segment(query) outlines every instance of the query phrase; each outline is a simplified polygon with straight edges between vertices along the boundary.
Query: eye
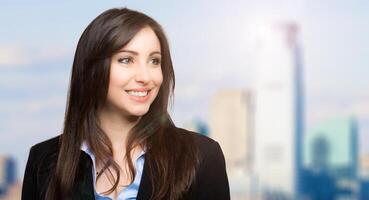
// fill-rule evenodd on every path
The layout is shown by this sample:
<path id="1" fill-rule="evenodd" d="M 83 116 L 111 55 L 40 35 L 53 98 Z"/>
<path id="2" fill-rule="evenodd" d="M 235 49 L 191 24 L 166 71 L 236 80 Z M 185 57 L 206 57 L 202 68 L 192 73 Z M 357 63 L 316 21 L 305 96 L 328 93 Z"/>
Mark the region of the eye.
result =
<path id="1" fill-rule="evenodd" d="M 149 61 L 153 64 L 156 65 L 160 65 L 161 64 L 161 60 L 158 58 L 153 58 Z"/>
<path id="2" fill-rule="evenodd" d="M 122 58 L 118 59 L 118 62 L 124 64 L 129 64 L 133 62 L 133 58 L 131 57 L 124 57 L 126 58 Z"/>

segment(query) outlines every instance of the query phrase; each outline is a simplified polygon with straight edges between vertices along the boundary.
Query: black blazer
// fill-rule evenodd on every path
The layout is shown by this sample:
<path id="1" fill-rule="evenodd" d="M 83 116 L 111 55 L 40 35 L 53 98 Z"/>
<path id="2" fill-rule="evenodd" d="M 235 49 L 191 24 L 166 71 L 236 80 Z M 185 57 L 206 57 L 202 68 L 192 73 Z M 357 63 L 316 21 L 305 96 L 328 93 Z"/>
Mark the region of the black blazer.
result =
<path id="1" fill-rule="evenodd" d="M 217 142 L 205 136 L 179 128 L 174 127 L 170 129 L 178 134 L 183 134 L 187 137 L 193 137 L 195 144 L 199 146 L 201 160 L 195 181 L 191 186 L 187 193 L 184 195 L 184 199 L 197 200 L 229 200 L 230 198 L 228 179 L 226 172 L 224 156 L 220 147 Z M 22 192 L 22 200 L 40 200 L 44 199 L 46 190 L 49 183 L 49 176 L 55 167 L 59 149 L 58 150 L 59 136 L 35 145 L 31 148 L 28 159 L 24 176 Z M 82 151 L 81 155 L 75 183 L 72 190 L 72 195 L 71 199 L 76 200 L 94 200 L 94 193 L 92 171 L 92 162 L 89 156 Z M 137 196 L 137 200 L 148 200 L 152 190 L 147 172 L 147 167 L 144 163 L 142 178 Z"/>

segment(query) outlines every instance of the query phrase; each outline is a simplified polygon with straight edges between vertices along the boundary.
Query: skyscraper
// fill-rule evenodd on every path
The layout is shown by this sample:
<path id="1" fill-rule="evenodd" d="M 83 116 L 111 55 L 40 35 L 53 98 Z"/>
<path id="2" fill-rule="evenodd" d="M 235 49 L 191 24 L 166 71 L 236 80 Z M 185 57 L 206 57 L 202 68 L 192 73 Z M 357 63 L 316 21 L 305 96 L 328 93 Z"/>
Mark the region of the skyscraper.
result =
<path id="1" fill-rule="evenodd" d="M 8 188 L 16 181 L 16 177 L 15 170 L 16 172 L 15 165 L 15 160 L 10 157 L 4 156 L 0 156 L 0 196 L 6 193 Z"/>
<path id="2" fill-rule="evenodd" d="M 255 110 L 255 158 L 254 173 L 257 178 L 256 185 L 258 185 L 259 193 L 264 197 L 269 195 L 274 196 L 278 195 L 282 199 L 293 199 L 299 192 L 300 176 L 302 167 L 301 154 L 302 139 L 304 118 L 303 115 L 303 89 L 301 48 L 299 42 L 298 34 L 299 28 L 295 23 L 284 23 L 274 24 L 273 23 L 260 25 L 257 29 L 257 47 L 255 50 L 257 72 Z"/>
<path id="3" fill-rule="evenodd" d="M 360 171 L 359 170 L 360 177 L 365 178 L 363 179 L 369 180 L 369 154 L 363 154 L 359 156 L 359 169 Z"/>
<path id="4" fill-rule="evenodd" d="M 309 130 L 305 136 L 304 143 L 304 166 L 306 173 L 304 181 L 305 186 L 304 191 L 305 195 L 312 199 L 316 199 L 316 197 L 320 197 L 320 199 L 358 199 L 360 187 L 360 182 L 358 176 L 358 131 L 356 119 L 352 117 L 339 117 L 321 122 Z M 330 181 L 323 182 L 323 179 Z M 327 188 L 331 185 L 329 189 Z"/>
<path id="5" fill-rule="evenodd" d="M 245 170 L 250 168 L 252 144 L 252 118 L 251 97 L 251 93 L 241 90 L 222 90 L 215 93 L 211 102 L 209 122 L 209 132 L 210 136 L 219 142 L 221 146 L 225 156 L 228 171 L 231 171 L 236 168 Z"/>
<path id="6" fill-rule="evenodd" d="M 358 149 L 358 135 L 356 121 L 354 118 L 346 117 L 340 117 L 323 122 L 315 126 L 310 130 L 307 133 L 305 137 L 304 152 L 304 166 L 307 168 L 313 169 L 323 168 L 329 171 L 332 175 L 336 177 L 353 179 L 357 178 L 359 166 Z"/>

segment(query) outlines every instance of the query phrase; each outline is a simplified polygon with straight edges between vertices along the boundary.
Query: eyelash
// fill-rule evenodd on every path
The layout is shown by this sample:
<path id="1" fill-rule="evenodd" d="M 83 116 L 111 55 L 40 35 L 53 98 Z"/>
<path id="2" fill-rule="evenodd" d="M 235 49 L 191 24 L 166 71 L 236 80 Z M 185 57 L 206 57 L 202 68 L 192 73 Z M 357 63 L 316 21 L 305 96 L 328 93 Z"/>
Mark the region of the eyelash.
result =
<path id="1" fill-rule="evenodd" d="M 124 64 L 128 64 L 133 62 L 133 58 L 131 57 L 124 57 L 126 58 L 122 58 L 118 59 L 118 62 Z M 128 60 L 128 63 L 124 61 L 127 60 Z"/>
<path id="2" fill-rule="evenodd" d="M 118 59 L 118 62 L 124 64 L 129 64 L 133 62 L 133 58 L 131 57 L 124 57 L 126 58 L 122 58 Z M 153 64 L 156 65 L 160 65 L 161 63 L 161 59 L 159 58 L 153 58 L 149 61 Z"/>
<path id="3" fill-rule="evenodd" d="M 158 58 L 154 58 L 150 60 L 156 63 L 152 63 L 155 65 L 160 65 L 161 64 L 161 60 Z"/>

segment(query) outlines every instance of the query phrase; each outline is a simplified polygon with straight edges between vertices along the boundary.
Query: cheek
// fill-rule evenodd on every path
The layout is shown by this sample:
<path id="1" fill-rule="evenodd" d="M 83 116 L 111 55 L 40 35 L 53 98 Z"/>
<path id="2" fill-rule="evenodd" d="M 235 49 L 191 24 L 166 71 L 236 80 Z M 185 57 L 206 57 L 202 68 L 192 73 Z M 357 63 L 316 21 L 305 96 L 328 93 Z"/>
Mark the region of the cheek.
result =
<path id="1" fill-rule="evenodd" d="M 130 78 L 130 74 L 129 72 L 119 71 L 112 71 L 110 75 L 109 85 L 109 89 L 111 87 L 121 86 L 120 87 L 127 84 Z"/>
<path id="2" fill-rule="evenodd" d="M 163 75 L 161 70 L 157 72 L 155 76 L 155 80 L 156 84 L 160 86 L 162 84 L 163 80 Z"/>

